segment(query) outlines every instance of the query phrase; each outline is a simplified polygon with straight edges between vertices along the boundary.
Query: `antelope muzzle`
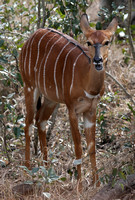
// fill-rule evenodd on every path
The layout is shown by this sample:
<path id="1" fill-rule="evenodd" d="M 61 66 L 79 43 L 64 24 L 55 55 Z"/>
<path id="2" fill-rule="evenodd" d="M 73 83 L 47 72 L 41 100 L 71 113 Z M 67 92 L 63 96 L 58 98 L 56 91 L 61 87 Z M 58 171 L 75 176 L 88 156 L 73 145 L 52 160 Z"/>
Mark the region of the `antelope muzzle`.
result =
<path id="1" fill-rule="evenodd" d="M 93 59 L 93 64 L 94 64 L 97 71 L 99 71 L 103 69 L 103 60 L 100 54 L 100 47 L 103 46 L 99 43 L 95 43 L 97 44 L 94 44 L 95 50 L 95 55 Z"/>

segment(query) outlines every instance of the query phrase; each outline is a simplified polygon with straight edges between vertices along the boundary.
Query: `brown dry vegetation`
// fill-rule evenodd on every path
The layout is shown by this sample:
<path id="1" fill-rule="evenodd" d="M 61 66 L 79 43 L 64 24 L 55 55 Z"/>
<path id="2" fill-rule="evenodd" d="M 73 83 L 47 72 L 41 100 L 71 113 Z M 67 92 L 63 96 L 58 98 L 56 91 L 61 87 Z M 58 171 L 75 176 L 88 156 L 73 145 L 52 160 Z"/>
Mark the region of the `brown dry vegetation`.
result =
<path id="1" fill-rule="evenodd" d="M 51 155 L 56 160 L 52 165 L 51 161 L 51 157 L 48 158 L 48 167 L 53 166 L 57 175 L 61 177 L 66 177 L 66 181 L 55 181 L 49 184 L 43 183 L 39 188 L 35 181 L 40 180 L 37 175 L 34 179 L 35 184 L 30 189 L 29 195 L 19 194 L 12 193 L 13 187 L 22 184 L 26 181 L 31 181 L 32 179 L 30 175 L 18 166 L 24 165 L 24 155 L 25 141 L 24 137 L 17 139 L 12 138 L 7 140 L 11 162 L 9 164 L 3 148 L 3 142 L 0 146 L 1 151 L 0 155 L 2 160 L 4 160 L 7 165 L 0 169 L 0 199 L 6 200 L 25 199 L 48 199 L 43 196 L 43 192 L 47 192 L 51 194 L 50 200 L 75 200 L 79 199 L 84 200 L 90 200 L 95 193 L 104 186 L 101 184 L 100 188 L 95 188 L 91 183 L 91 168 L 87 154 L 85 138 L 83 130 L 83 124 L 81 116 L 79 119 L 80 131 L 82 136 L 83 156 L 82 174 L 83 188 L 82 194 L 80 195 L 76 193 L 77 182 L 74 176 L 67 173 L 69 169 L 72 171 L 74 166 L 73 162 L 75 158 L 73 142 L 71 136 L 67 110 L 64 105 L 61 104 L 57 114 L 56 121 L 48 146 L 49 155 Z M 106 77 L 105 81 L 106 91 L 98 107 L 97 116 L 97 129 L 96 133 L 97 151 L 97 163 L 98 169 L 104 168 L 99 173 L 99 177 L 101 178 L 108 174 L 108 175 L 112 174 L 112 169 L 114 168 L 121 169 L 129 165 L 134 167 L 134 147 L 135 121 L 131 112 L 127 105 L 130 101 L 125 95 L 125 94 L 111 78 Z M 135 63 L 131 58 L 127 66 L 124 62 L 124 56 L 121 49 L 127 46 L 117 45 L 113 42 L 109 55 L 108 65 L 106 70 L 114 76 L 126 89 L 135 98 L 135 74 L 134 67 Z M 16 98 L 18 114 L 25 112 L 23 89 L 19 87 L 19 93 L 16 94 Z M 103 111 L 106 111 L 104 115 L 104 120 L 106 120 L 106 127 L 104 127 L 104 132 L 111 138 L 113 139 L 103 144 L 101 141 L 102 136 L 100 130 L 101 125 L 100 121 L 100 117 Z M 35 166 L 41 165 L 42 157 L 39 150 L 39 156 L 34 155 L 33 144 L 31 149 L 32 155 L 32 165 Z M 130 195 L 128 199 L 133 199 L 132 195 L 135 191 L 131 190 Z M 110 94 L 112 99 L 108 101 L 108 94 Z M 130 117 L 130 121 L 125 119 Z M 128 129 L 124 129 L 125 126 Z M 131 144 L 129 146 L 125 144 Z M 124 197 L 120 198 L 124 200 Z"/>

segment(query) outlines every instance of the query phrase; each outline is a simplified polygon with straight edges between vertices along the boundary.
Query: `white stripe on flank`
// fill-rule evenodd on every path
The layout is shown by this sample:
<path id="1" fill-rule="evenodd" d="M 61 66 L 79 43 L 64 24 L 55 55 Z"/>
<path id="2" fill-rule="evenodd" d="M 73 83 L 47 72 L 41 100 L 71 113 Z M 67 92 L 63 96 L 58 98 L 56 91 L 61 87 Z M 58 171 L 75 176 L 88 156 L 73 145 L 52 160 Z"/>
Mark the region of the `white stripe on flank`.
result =
<path id="1" fill-rule="evenodd" d="M 52 39 L 56 36 L 56 34 L 54 35 L 53 36 L 47 43 L 45 47 L 45 51 L 44 55 L 40 64 L 38 75 L 38 86 L 40 89 L 40 74 L 42 65 L 46 55 L 46 52 L 48 45 Z M 50 30 L 48 33 L 51 32 Z"/>
<path id="2" fill-rule="evenodd" d="M 76 46 L 75 46 L 71 49 L 70 50 L 67 54 L 65 58 L 63 70 L 62 77 L 62 86 L 63 96 L 64 98 L 64 77 L 65 71 L 67 60 L 68 57 L 71 52 L 72 51 L 76 48 L 78 47 Z"/>
<path id="3" fill-rule="evenodd" d="M 32 40 L 29 39 L 29 43 L 31 42 L 31 44 L 30 44 L 30 54 L 29 54 L 29 76 L 31 74 L 31 68 L 30 68 L 31 67 L 31 50 L 32 50 L 32 45 L 35 37 L 41 30 L 38 30 L 35 34 L 34 36 L 32 34 L 33 37 Z M 27 55 L 25 56 L 25 59 L 27 58 Z M 25 53 L 27 54 L 28 52 Z M 27 50 L 28 51 L 28 49 Z M 29 45 L 28 46 L 29 46 Z M 26 61 L 25 62 L 26 62 Z M 26 64 L 26 63 L 25 63 Z M 26 72 L 25 72 L 26 73 Z"/>
<path id="4" fill-rule="evenodd" d="M 83 53 L 82 51 L 77 57 L 73 65 L 72 74 L 72 79 L 70 89 L 70 94 L 71 96 L 72 88 L 73 88 L 74 76 L 75 68 L 77 61 L 79 58 Z"/>
<path id="5" fill-rule="evenodd" d="M 24 61 L 24 71 L 26 75 L 26 63 L 28 52 L 28 48 L 31 41 L 31 38 L 30 38 L 27 44 L 26 49 Z"/>
<path id="6" fill-rule="evenodd" d="M 57 42 L 63 38 L 62 36 L 57 40 L 55 42 L 51 47 L 48 54 L 47 55 L 46 60 L 44 66 L 43 76 L 44 84 L 44 90 L 47 97 L 47 92 L 45 82 L 45 77 L 46 79 L 45 74 L 45 70 L 47 61 L 50 54 L 53 48 Z"/>
<path id="7" fill-rule="evenodd" d="M 37 71 L 37 67 L 39 56 L 40 49 L 40 45 L 42 40 L 46 35 L 47 34 L 51 31 L 47 31 L 40 39 L 38 43 L 38 50 L 36 62 L 34 70 L 35 70 L 35 73 Z"/>
<path id="8" fill-rule="evenodd" d="M 54 79 L 56 90 L 56 95 L 59 100 L 58 85 L 57 87 L 56 74 L 56 69 L 58 60 L 63 51 L 66 47 L 68 45 L 69 45 L 70 42 L 68 42 L 61 50 L 58 56 L 57 57 L 54 67 Z"/>

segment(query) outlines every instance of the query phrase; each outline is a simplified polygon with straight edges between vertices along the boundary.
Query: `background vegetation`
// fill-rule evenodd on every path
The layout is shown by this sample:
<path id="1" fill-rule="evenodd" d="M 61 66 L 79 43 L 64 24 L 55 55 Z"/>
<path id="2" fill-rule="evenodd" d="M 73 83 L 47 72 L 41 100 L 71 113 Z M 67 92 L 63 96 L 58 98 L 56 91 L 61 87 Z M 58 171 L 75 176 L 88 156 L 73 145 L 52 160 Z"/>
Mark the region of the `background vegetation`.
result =
<path id="1" fill-rule="evenodd" d="M 37 28 L 49 26 L 68 34 L 85 44 L 85 40 L 82 35 L 79 24 L 81 14 L 84 13 L 92 2 L 84 0 L 77 1 L 65 0 L 50 0 L 46 1 L 34 0 L 25 1 L 11 0 L 2 0 L 0 7 L 0 100 L 0 174 L 2 182 L 0 186 L 1 188 L 0 199 L 6 199 L 15 198 L 10 189 L 18 183 L 22 183 L 26 182 L 34 186 L 35 195 L 35 199 L 44 198 L 56 199 L 60 198 L 65 199 L 69 199 L 69 193 L 73 195 L 73 200 L 78 198 L 71 192 L 76 182 L 76 167 L 73 163 L 74 156 L 72 138 L 71 138 L 67 114 L 65 106 L 61 105 L 58 111 L 58 115 L 56 119 L 56 123 L 49 142 L 49 168 L 47 169 L 41 166 L 41 162 L 42 158 L 33 156 L 32 162 L 35 167 L 30 171 L 23 165 L 25 140 L 24 139 L 24 124 L 25 110 L 23 92 L 23 85 L 19 70 L 19 62 L 18 64 L 19 53 L 24 43 L 27 39 Z M 113 186 L 119 178 L 126 179 L 127 175 L 134 173 L 134 146 L 135 124 L 134 93 L 135 95 L 135 77 L 134 66 L 135 62 L 133 58 L 134 48 L 130 48 L 134 41 L 135 25 L 131 25 L 126 21 L 127 13 L 123 5 L 116 6 L 113 2 L 111 12 L 106 8 L 102 8 L 99 13 L 100 21 L 90 23 L 91 26 L 100 29 L 108 24 L 114 16 L 117 16 L 120 22 L 116 34 L 115 42 L 113 42 L 107 70 L 106 85 L 106 91 L 99 104 L 97 114 L 97 141 L 99 174 L 102 185 L 111 181 Z M 85 187 L 84 192 L 80 198 L 87 199 L 87 194 L 92 196 L 92 185 L 90 188 L 90 168 L 88 158 L 86 154 L 86 147 L 82 125 L 83 125 L 81 116 L 79 120 L 80 129 L 82 136 L 83 149 L 85 153 L 83 170 Z M 33 186 L 30 190 L 33 191 Z M 113 78 L 116 77 L 117 81 Z"/>

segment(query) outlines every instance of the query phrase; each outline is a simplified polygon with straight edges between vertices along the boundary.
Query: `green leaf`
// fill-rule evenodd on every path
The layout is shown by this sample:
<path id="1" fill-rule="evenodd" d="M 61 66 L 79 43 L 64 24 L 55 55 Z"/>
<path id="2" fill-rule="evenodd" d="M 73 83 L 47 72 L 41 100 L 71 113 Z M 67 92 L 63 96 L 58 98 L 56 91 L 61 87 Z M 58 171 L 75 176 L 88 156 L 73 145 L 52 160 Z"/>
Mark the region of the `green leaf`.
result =
<path id="1" fill-rule="evenodd" d="M 123 192 L 124 190 L 124 186 L 121 182 L 120 185 L 122 189 Z"/>
<path id="2" fill-rule="evenodd" d="M 73 175 L 73 171 L 70 169 L 68 169 L 67 172 L 71 177 Z"/>
<path id="3" fill-rule="evenodd" d="M 43 195 L 47 198 L 49 199 L 51 196 L 51 194 L 46 192 L 43 192 Z"/>
<path id="4" fill-rule="evenodd" d="M 128 174 L 133 174 L 134 173 L 134 169 L 133 166 L 128 166 Z"/>
<path id="5" fill-rule="evenodd" d="M 49 177 L 54 176 L 55 172 L 53 168 L 52 167 L 48 169 L 48 175 Z"/>
<path id="6" fill-rule="evenodd" d="M 18 53 L 16 49 L 14 48 L 12 52 L 13 56 L 16 57 L 18 56 Z"/>
<path id="7" fill-rule="evenodd" d="M 4 42 L 4 40 L 0 39 L 0 47 L 3 46 Z"/>
<path id="8" fill-rule="evenodd" d="M 102 28 L 102 26 L 101 22 L 97 22 L 96 25 L 96 30 L 101 30 Z"/>
<path id="9" fill-rule="evenodd" d="M 13 130 L 14 134 L 16 138 L 19 138 L 21 134 L 20 127 L 14 127 Z"/>
<path id="10" fill-rule="evenodd" d="M 118 172 L 119 177 L 125 180 L 126 178 L 125 174 L 121 171 Z"/>
<path id="11" fill-rule="evenodd" d="M 131 105 L 129 104 L 127 104 L 129 108 L 132 112 L 135 117 L 135 111 Z"/>
<path id="12" fill-rule="evenodd" d="M 24 169 L 27 173 L 28 171 L 28 174 L 32 176 L 32 174 L 31 170 L 30 170 L 25 166 L 20 166 L 20 168 Z"/>
<path id="13" fill-rule="evenodd" d="M 6 59 L 2 56 L 0 56 L 0 62 L 7 63 L 9 61 Z"/>
<path id="14" fill-rule="evenodd" d="M 34 167 L 32 170 L 32 172 L 33 174 L 39 171 L 39 167 Z"/>
<path id="15" fill-rule="evenodd" d="M 16 78 L 20 83 L 22 87 L 23 85 L 23 83 L 22 78 L 20 73 L 19 72 L 16 74 Z"/>
<path id="16" fill-rule="evenodd" d="M 63 177 L 59 179 L 64 182 L 65 180 L 66 182 L 66 177 Z"/>
<path id="17" fill-rule="evenodd" d="M 61 13 L 64 15 L 65 15 L 65 7 L 62 5 L 60 8 Z"/>
<path id="18" fill-rule="evenodd" d="M 0 70 L 3 71 L 4 69 L 4 68 L 1 64 L 0 66 Z"/>
<path id="19" fill-rule="evenodd" d="M 16 94 L 14 93 L 12 93 L 8 95 L 7 98 L 9 99 L 14 98 L 12 97 Z"/>
<path id="20" fill-rule="evenodd" d="M 46 167 L 40 166 L 40 168 L 46 177 L 47 175 L 48 174 L 46 169 L 44 168 Z"/>
<path id="21" fill-rule="evenodd" d="M 33 185 L 34 182 L 29 180 L 28 180 L 24 182 L 24 184 L 28 184 Z"/>
<path id="22" fill-rule="evenodd" d="M 112 174 L 114 177 L 116 176 L 118 171 L 117 168 L 114 168 Z"/>

